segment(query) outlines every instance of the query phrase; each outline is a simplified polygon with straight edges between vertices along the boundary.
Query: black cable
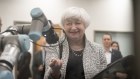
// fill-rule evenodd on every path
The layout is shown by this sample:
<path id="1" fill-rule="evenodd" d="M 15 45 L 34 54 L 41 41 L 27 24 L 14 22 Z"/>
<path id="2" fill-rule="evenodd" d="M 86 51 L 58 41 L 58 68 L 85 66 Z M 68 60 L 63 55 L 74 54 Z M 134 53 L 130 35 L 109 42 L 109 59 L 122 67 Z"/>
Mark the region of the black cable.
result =
<path id="1" fill-rule="evenodd" d="M 42 47 L 54 47 L 59 45 L 60 44 L 61 44 L 65 41 L 66 37 L 66 35 L 65 31 L 61 28 L 55 28 L 53 29 L 58 29 L 63 30 L 64 36 L 65 37 L 63 41 L 61 43 L 59 40 L 57 45 L 57 43 L 55 44 L 49 44 L 49 46 L 45 45 L 41 45 L 36 43 L 37 42 L 30 41 L 34 44 Z"/>
<path id="2" fill-rule="evenodd" d="M 0 33 L 0 35 L 6 32 L 10 32 L 11 34 L 16 35 L 18 33 L 17 30 L 11 30 L 10 28 L 14 26 L 9 26 L 6 30 Z"/>

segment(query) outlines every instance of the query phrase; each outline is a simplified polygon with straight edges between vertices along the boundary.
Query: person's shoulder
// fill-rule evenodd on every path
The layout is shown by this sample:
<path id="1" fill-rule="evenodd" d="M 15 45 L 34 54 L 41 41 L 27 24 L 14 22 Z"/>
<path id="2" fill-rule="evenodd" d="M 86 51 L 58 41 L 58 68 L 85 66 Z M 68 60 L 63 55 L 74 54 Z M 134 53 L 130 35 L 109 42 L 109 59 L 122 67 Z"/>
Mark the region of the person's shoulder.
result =
<path id="1" fill-rule="evenodd" d="M 116 55 L 121 55 L 122 56 L 121 52 L 118 50 L 112 49 L 112 53 Z"/>
<path id="2" fill-rule="evenodd" d="M 101 44 L 95 42 L 91 43 L 96 46 L 100 46 L 101 48 Z"/>
<path id="3" fill-rule="evenodd" d="M 121 53 L 119 50 L 112 49 L 112 52 L 116 52 Z"/>
<path id="4" fill-rule="evenodd" d="M 120 51 L 118 50 L 114 50 L 113 48 L 112 53 L 113 55 L 118 57 L 121 58 L 123 57 Z"/>

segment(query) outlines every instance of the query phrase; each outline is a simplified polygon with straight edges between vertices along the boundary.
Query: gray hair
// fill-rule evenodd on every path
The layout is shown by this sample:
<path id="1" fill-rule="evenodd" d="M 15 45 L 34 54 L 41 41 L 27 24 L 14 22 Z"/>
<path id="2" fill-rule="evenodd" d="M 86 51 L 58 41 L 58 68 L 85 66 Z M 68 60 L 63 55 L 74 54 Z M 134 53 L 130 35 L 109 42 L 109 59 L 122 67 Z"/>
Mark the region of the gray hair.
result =
<path id="1" fill-rule="evenodd" d="M 70 20 L 74 20 L 74 19 L 82 21 L 84 24 L 86 29 L 88 27 L 90 23 L 90 19 L 88 13 L 84 10 L 86 9 L 75 7 L 71 7 L 67 9 L 62 16 L 61 20 L 61 24 L 64 25 L 66 21 Z"/>

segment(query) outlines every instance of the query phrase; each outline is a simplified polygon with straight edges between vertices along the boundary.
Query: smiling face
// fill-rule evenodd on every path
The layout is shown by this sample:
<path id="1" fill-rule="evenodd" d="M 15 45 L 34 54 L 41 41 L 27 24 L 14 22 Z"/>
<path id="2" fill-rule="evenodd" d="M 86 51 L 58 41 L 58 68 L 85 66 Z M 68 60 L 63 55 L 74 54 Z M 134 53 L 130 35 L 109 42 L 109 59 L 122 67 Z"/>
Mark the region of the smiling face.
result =
<path id="1" fill-rule="evenodd" d="M 83 39 L 84 34 L 85 32 L 85 28 L 84 24 L 81 20 L 74 18 L 70 18 L 72 19 L 68 19 L 64 24 L 64 26 L 63 26 L 65 31 L 68 38 L 68 39 L 73 40 L 78 40 Z"/>
<path id="2" fill-rule="evenodd" d="M 81 40 L 81 38 L 82 40 L 85 32 L 85 29 L 89 26 L 90 22 L 89 16 L 87 12 L 82 8 L 75 7 L 71 7 L 67 9 L 62 16 L 61 21 L 61 23 L 66 33 L 68 39 L 73 40 L 71 41 L 76 41 L 77 39 L 77 42 Z"/>

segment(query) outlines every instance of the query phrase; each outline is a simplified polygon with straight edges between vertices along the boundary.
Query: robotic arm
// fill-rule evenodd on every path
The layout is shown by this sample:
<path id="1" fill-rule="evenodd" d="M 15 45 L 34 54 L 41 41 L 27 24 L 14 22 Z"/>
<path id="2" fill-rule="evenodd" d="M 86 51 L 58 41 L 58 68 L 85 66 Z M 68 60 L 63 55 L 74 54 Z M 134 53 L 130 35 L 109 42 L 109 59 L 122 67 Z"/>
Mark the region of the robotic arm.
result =
<path id="1" fill-rule="evenodd" d="M 32 8 L 30 15 L 31 13 L 32 20 L 31 25 L 26 25 L 14 26 L 14 30 L 15 28 L 17 32 L 21 34 L 28 34 L 30 38 L 31 39 L 35 42 L 40 39 L 41 36 L 43 35 L 46 39 L 47 43 L 52 44 L 57 43 L 57 42 L 59 39 L 58 35 L 54 32 L 54 30 L 52 22 L 49 20 L 48 21 L 46 17 L 40 8 L 34 8 L 33 10 Z"/>
<path id="2" fill-rule="evenodd" d="M 40 39 L 40 38 L 42 35 L 42 33 L 43 27 L 47 25 L 48 23 L 48 21 L 43 13 L 40 8 L 35 8 L 31 10 L 31 14 L 32 20 L 31 26 L 29 34 L 29 37 L 35 42 Z M 50 27 L 46 28 L 49 29 L 49 28 Z"/>
<path id="3" fill-rule="evenodd" d="M 1 53 L 0 60 L 0 79 L 13 79 L 12 70 L 17 61 L 18 57 L 20 53 L 21 52 L 25 52 L 29 50 L 30 46 L 30 39 L 34 41 L 35 42 L 40 39 L 43 33 L 44 38 L 45 36 L 47 41 L 48 40 L 49 45 L 51 42 L 52 44 L 57 42 L 58 41 L 58 37 L 56 33 L 53 31 L 53 27 L 51 27 L 51 22 L 49 25 L 48 21 L 43 13 L 40 8 L 34 8 L 33 10 L 32 8 L 31 14 L 32 20 L 31 25 L 25 26 L 15 26 L 10 28 L 4 33 L 0 35 L 0 51 L 4 51 Z M 26 35 L 19 35 L 21 34 L 28 34 L 29 36 L 29 37 Z M 18 36 L 17 33 L 20 33 Z M 12 29 L 12 33 L 11 31 Z"/>
<path id="4" fill-rule="evenodd" d="M 10 35 L 12 36 L 7 36 L 3 37 L 5 36 L 0 36 L 0 48 L 1 46 L 0 50 L 3 50 L 2 54 L 1 52 L 0 63 L 0 79 L 13 79 L 12 72 L 11 72 L 13 68 L 13 67 L 16 63 L 18 57 L 20 53 L 20 52 L 24 52 L 29 50 L 30 44 L 30 40 L 28 36 L 26 35 Z"/>
<path id="5" fill-rule="evenodd" d="M 33 10 L 32 8 L 31 14 L 32 18 L 31 29 L 30 27 L 29 37 L 35 42 L 40 39 L 40 38 L 43 34 L 44 38 L 45 36 L 46 38 L 47 43 L 52 44 L 56 43 L 58 40 L 59 39 L 56 33 L 54 32 L 51 21 L 49 19 L 48 21 L 44 14 L 40 8 L 34 8 Z"/>

